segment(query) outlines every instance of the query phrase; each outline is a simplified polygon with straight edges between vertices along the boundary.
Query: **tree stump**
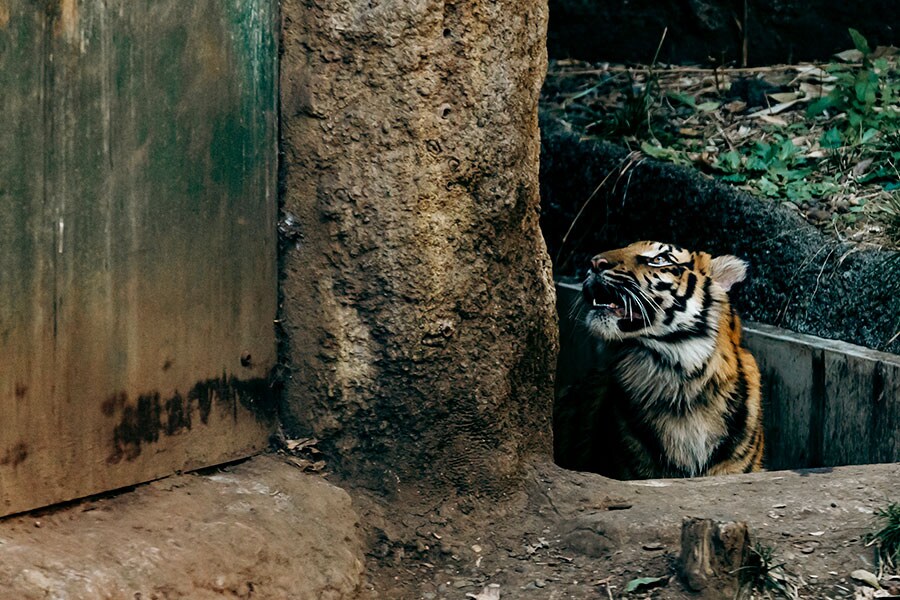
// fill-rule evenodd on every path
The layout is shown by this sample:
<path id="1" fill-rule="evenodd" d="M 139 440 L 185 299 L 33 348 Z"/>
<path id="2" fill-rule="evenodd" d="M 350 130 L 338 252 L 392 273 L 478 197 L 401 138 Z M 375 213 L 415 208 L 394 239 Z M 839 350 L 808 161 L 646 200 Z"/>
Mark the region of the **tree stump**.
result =
<path id="1" fill-rule="evenodd" d="M 743 522 L 720 522 L 709 519 L 693 518 L 685 518 L 682 523 L 681 550 L 679 564 L 682 577 L 688 588 L 696 592 L 704 592 L 715 598 L 733 598 L 740 587 L 739 570 L 749 555 L 750 544 L 747 524 Z"/>

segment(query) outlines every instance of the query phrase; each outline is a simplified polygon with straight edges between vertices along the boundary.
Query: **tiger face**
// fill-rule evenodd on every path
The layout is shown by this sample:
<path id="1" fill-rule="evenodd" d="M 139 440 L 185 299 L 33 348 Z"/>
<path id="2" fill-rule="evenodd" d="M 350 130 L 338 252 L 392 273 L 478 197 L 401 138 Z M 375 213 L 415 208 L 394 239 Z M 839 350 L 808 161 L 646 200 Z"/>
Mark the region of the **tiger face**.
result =
<path id="1" fill-rule="evenodd" d="M 705 252 L 692 252 L 674 245 L 643 240 L 623 248 L 602 253 L 593 257 L 589 273 L 583 284 L 583 298 L 588 308 L 587 325 L 592 335 L 610 341 L 641 337 L 650 338 L 664 342 L 680 340 L 692 336 L 714 335 L 719 315 L 712 314 L 723 304 L 727 304 L 727 291 L 746 277 L 746 262 L 729 254 L 714 258 Z"/>

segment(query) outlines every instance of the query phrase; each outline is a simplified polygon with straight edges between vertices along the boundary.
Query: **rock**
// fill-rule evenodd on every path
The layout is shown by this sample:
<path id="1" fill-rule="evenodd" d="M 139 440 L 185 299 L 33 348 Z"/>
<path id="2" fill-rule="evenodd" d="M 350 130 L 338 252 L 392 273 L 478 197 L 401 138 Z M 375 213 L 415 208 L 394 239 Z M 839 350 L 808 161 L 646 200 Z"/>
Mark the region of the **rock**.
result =
<path id="1" fill-rule="evenodd" d="M 619 539 L 612 529 L 603 522 L 595 519 L 584 519 L 570 523 L 566 529 L 568 530 L 561 538 L 560 545 L 563 549 L 593 558 L 599 558 L 607 556 L 618 548 Z"/>
<path id="2" fill-rule="evenodd" d="M 356 514 L 347 493 L 315 475 L 305 474 L 275 457 L 263 456 L 229 467 L 228 472 L 171 477 L 164 485 L 151 484 L 104 499 L 100 508 L 83 512 L 77 504 L 47 512 L 42 516 L 43 528 L 35 529 L 27 516 L 7 518 L 0 523 L 0 537 L 3 541 L 4 555 L 0 570 L 4 598 L 64 598 L 71 599 L 159 597 L 164 586 L 166 596 L 182 598 L 244 598 L 255 597 L 335 600 L 357 596 L 364 558 Z"/>

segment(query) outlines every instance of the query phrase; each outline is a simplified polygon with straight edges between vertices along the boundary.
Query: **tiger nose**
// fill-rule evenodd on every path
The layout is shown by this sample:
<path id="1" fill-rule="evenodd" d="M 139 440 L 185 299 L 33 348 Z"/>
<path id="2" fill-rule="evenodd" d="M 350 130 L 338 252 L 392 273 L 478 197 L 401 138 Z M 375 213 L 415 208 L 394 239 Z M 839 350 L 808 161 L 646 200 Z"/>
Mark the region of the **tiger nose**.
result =
<path id="1" fill-rule="evenodd" d="M 600 255 L 595 255 L 591 260 L 591 265 L 590 270 L 595 273 L 598 273 L 604 270 L 608 269 L 612 267 L 612 265 L 609 260 Z"/>

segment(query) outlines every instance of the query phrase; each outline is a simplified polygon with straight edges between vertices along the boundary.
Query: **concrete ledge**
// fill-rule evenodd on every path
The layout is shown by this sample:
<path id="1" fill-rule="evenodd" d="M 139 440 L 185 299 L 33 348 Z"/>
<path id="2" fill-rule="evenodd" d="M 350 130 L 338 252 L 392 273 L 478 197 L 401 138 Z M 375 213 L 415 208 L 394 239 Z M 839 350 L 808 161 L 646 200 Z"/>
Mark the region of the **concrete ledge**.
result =
<path id="1" fill-rule="evenodd" d="M 317 476 L 306 474 L 272 456 L 262 456 L 204 475 L 184 475 L 167 478 L 118 495 L 0 521 L 0 578 L 4 598 L 64 598 L 68 600 L 108 598 L 189 598 L 198 600 L 228 598 L 302 599 L 340 599 L 355 596 L 364 562 L 357 517 L 347 493 Z"/>

